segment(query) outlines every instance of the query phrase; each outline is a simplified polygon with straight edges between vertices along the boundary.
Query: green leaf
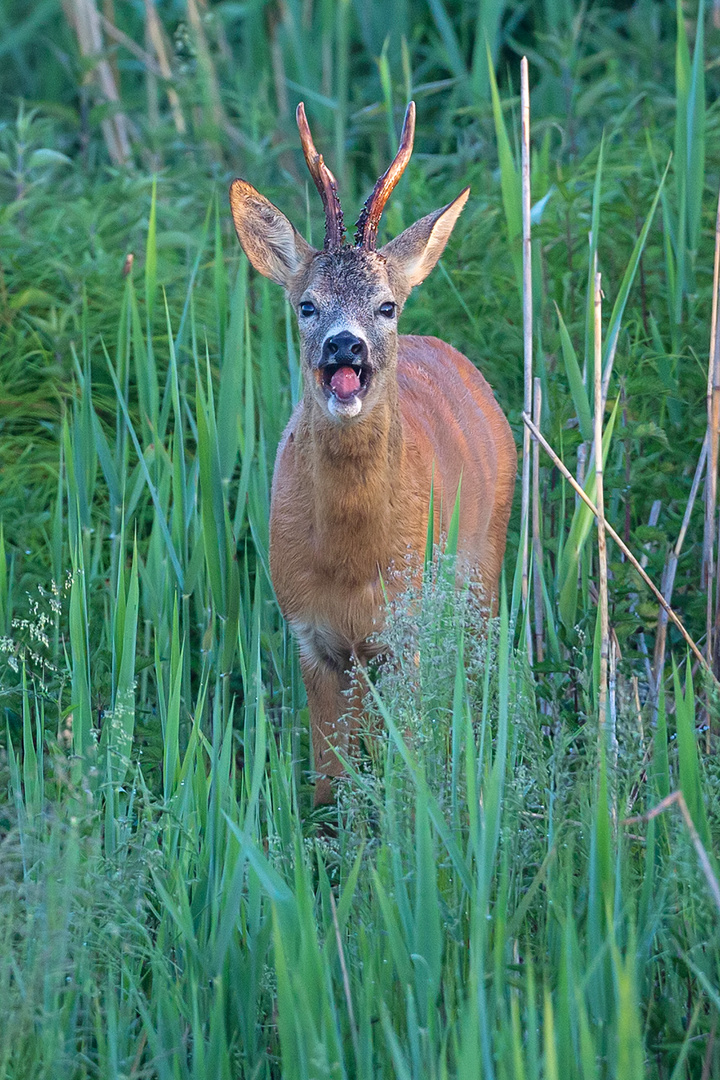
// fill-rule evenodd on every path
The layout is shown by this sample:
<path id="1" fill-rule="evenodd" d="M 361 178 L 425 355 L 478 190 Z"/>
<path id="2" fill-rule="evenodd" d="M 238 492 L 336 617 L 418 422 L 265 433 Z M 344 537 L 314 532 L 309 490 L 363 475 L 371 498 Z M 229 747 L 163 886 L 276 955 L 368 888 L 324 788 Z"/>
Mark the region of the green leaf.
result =
<path id="1" fill-rule="evenodd" d="M 593 437 L 593 429 L 592 416 L 588 396 L 579 366 L 574 348 L 561 313 L 556 303 L 556 307 L 559 323 L 562 352 L 569 384 L 582 437 L 585 442 L 591 442 Z"/>
<path id="2" fill-rule="evenodd" d="M 673 678 L 678 749 L 679 784 L 691 816 L 701 840 L 707 851 L 711 852 L 711 841 L 709 825 L 702 790 L 702 784 L 696 734 L 695 702 L 691 664 L 688 657 L 686 664 L 686 674 L 685 695 L 682 691 L 679 672 L 673 656 Z"/>
<path id="3" fill-rule="evenodd" d="M 440 921 L 440 910 L 437 886 L 437 869 L 424 790 L 421 786 L 416 792 L 415 837 L 416 861 L 416 889 L 414 919 L 415 933 L 413 947 L 417 996 L 423 1023 L 427 1024 L 439 990 L 443 948 L 443 938 Z"/>
<path id="4" fill-rule="evenodd" d="M 439 33 L 444 49 L 447 65 L 455 77 L 461 80 L 467 78 L 467 71 L 455 33 L 452 22 L 441 0 L 428 0 L 428 4 Z"/>
<path id="5" fill-rule="evenodd" d="M 501 178 L 501 192 L 506 221 L 510 251 L 513 260 L 518 287 L 522 298 L 522 250 L 517 240 L 522 234 L 522 205 L 521 178 L 513 156 L 506 128 L 494 70 L 488 45 L 487 49 L 490 84 L 494 123 L 497 143 Z"/>
<path id="6" fill-rule="evenodd" d="M 73 163 L 71 158 L 60 152 L 49 148 L 40 148 L 32 152 L 29 157 L 27 164 L 28 169 L 38 168 L 63 164 L 70 165 Z"/>

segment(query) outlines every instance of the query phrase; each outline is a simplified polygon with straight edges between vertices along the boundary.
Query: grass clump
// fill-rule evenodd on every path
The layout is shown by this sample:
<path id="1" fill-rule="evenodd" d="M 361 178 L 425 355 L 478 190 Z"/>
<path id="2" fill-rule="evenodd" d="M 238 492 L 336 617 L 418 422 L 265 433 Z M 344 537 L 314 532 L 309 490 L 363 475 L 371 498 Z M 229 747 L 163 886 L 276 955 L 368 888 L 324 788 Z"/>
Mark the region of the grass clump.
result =
<path id="1" fill-rule="evenodd" d="M 467 645 L 448 658 L 447 635 L 425 620 L 403 658 L 380 672 L 373 693 L 375 714 L 386 722 L 372 773 L 349 783 L 336 812 L 342 826 L 333 841 L 313 840 L 301 818 L 302 792 L 295 784 L 290 730 L 278 736 L 266 714 L 263 691 L 246 711 L 243 762 L 238 761 L 231 720 L 220 725 L 221 689 L 207 695 L 212 742 L 194 720 L 184 746 L 173 728 L 171 691 L 160 780 L 148 787 L 141 758 L 118 783 L 113 765 L 92 752 L 79 772 L 60 744 L 32 769 L 37 725 L 24 727 L 22 771 L 12 740 L 6 765 L 11 798 L 3 844 L 3 982 L 9 1007 L 4 1056 L 7 1076 L 97 1072 L 101 1075 L 275 1075 L 466 1075 L 471 1062 L 485 1061 L 500 1073 L 545 1076 L 554 1054 L 568 1076 L 627 1076 L 628 1062 L 641 1062 L 645 1076 L 663 1075 L 660 1063 L 681 1053 L 700 1070 L 709 1043 L 697 1039 L 712 1002 L 717 914 L 681 817 L 657 817 L 639 834 L 613 822 L 613 786 L 620 807 L 650 808 L 679 778 L 691 806 L 694 782 L 711 792 L 693 745 L 656 759 L 649 777 L 645 758 L 623 738 L 632 718 L 623 714 L 618 732 L 629 755 L 618 777 L 608 777 L 603 748 L 586 728 L 569 730 L 560 710 L 534 715 L 531 672 L 510 645 L 506 603 L 501 606 L 492 648 L 474 636 L 475 616 L 435 581 L 424 594 Z M 699 829 L 709 843 L 717 806 L 712 795 Z M 30 718 L 39 703 L 26 678 L 21 694 Z M 408 625 L 397 619 L 388 638 L 408 644 Z M 699 990 L 686 1028 L 688 977 Z M 687 709 L 691 691 L 680 689 L 681 709 Z"/>

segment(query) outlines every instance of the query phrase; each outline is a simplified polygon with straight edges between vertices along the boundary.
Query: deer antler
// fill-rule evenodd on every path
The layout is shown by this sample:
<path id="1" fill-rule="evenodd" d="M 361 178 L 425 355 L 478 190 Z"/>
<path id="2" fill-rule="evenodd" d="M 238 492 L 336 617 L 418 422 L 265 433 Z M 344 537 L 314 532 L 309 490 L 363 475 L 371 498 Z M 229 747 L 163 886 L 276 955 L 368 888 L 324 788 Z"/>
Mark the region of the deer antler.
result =
<path id="1" fill-rule="evenodd" d="M 318 153 L 313 142 L 305 112 L 304 103 L 300 102 L 297 108 L 296 117 L 305 159 L 309 170 L 322 199 L 325 212 L 326 225 L 324 246 L 326 250 L 342 246 L 345 230 L 342 211 L 337 189 L 337 183 L 333 175 L 324 162 L 322 155 Z"/>
<path id="2" fill-rule="evenodd" d="M 385 205 L 392 191 L 398 182 L 412 154 L 415 124 L 415 103 L 411 101 L 406 110 L 399 149 L 393 162 L 382 176 L 378 179 L 372 192 L 365 204 L 356 225 L 355 242 L 356 246 L 375 251 L 379 221 Z"/>

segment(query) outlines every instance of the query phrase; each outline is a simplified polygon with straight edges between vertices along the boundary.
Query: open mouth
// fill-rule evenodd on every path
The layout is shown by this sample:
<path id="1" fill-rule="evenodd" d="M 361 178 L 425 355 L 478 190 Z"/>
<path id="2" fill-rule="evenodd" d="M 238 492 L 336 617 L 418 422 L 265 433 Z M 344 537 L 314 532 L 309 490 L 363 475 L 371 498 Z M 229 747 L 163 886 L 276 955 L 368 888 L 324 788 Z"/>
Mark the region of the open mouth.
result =
<path id="1" fill-rule="evenodd" d="M 367 392 L 372 375 L 370 368 L 363 364 L 353 365 L 345 363 L 323 365 L 318 372 L 318 379 L 327 398 L 332 399 L 341 404 L 349 405 L 362 399 Z"/>

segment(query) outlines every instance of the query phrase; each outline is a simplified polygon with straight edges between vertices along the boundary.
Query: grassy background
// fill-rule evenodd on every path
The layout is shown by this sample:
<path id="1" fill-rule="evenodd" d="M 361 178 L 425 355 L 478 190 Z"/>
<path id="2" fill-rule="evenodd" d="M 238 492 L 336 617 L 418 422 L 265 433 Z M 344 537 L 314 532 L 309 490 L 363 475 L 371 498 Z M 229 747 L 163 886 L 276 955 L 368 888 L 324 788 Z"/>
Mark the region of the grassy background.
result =
<path id="1" fill-rule="evenodd" d="M 471 184 L 473 194 L 441 265 L 407 305 L 403 331 L 440 334 L 479 364 L 522 437 L 518 56 L 526 51 L 531 64 L 536 360 L 543 387 L 542 429 L 573 471 L 591 419 L 592 364 L 587 271 L 595 248 L 605 293 L 604 351 L 615 356 L 607 410 L 606 514 L 659 582 L 679 529 L 704 435 L 715 203 L 719 174 L 715 13 L 643 0 L 632 5 L 423 3 L 169 2 L 158 7 L 172 78 L 159 72 L 150 5 L 105 2 L 104 56 L 119 92 L 115 108 L 97 90 L 98 56 L 83 56 L 80 18 L 89 4 L 4 0 L 0 33 L 0 691 L 3 701 L 0 889 L 0 1077 L 494 1078 L 710 1078 L 719 1074 L 720 949 L 716 890 L 718 827 L 717 705 L 674 634 L 657 706 L 650 671 L 658 607 L 611 547 L 611 622 L 621 652 L 613 694 L 620 753 L 616 768 L 598 736 L 595 561 L 591 520 L 547 460 L 540 467 L 545 660 L 526 654 L 516 561 L 520 515 L 511 523 L 504 602 L 489 644 L 478 639 L 473 610 L 449 589 L 442 559 L 426 577 L 419 626 L 407 610 L 392 616 L 397 666 L 378 674 L 373 710 L 384 733 L 340 798 L 338 836 L 328 841 L 311 810 L 307 716 L 294 646 L 278 614 L 267 572 L 269 487 L 276 444 L 300 387 L 293 319 L 277 289 L 250 273 L 232 232 L 226 195 L 231 176 L 244 175 L 317 240 L 322 222 L 291 117 L 304 98 L 317 142 L 338 176 L 349 221 L 393 151 L 407 98 L 418 101 L 416 153 L 383 218 L 388 237 Z M 673 602 L 697 640 L 704 636 L 705 596 L 700 584 L 702 509 L 696 506 L 679 564 Z M 674 803 L 656 818 L 621 824 L 681 790 L 694 834 Z M 122 112 L 128 136 L 127 162 L 115 161 L 107 132 Z"/>

